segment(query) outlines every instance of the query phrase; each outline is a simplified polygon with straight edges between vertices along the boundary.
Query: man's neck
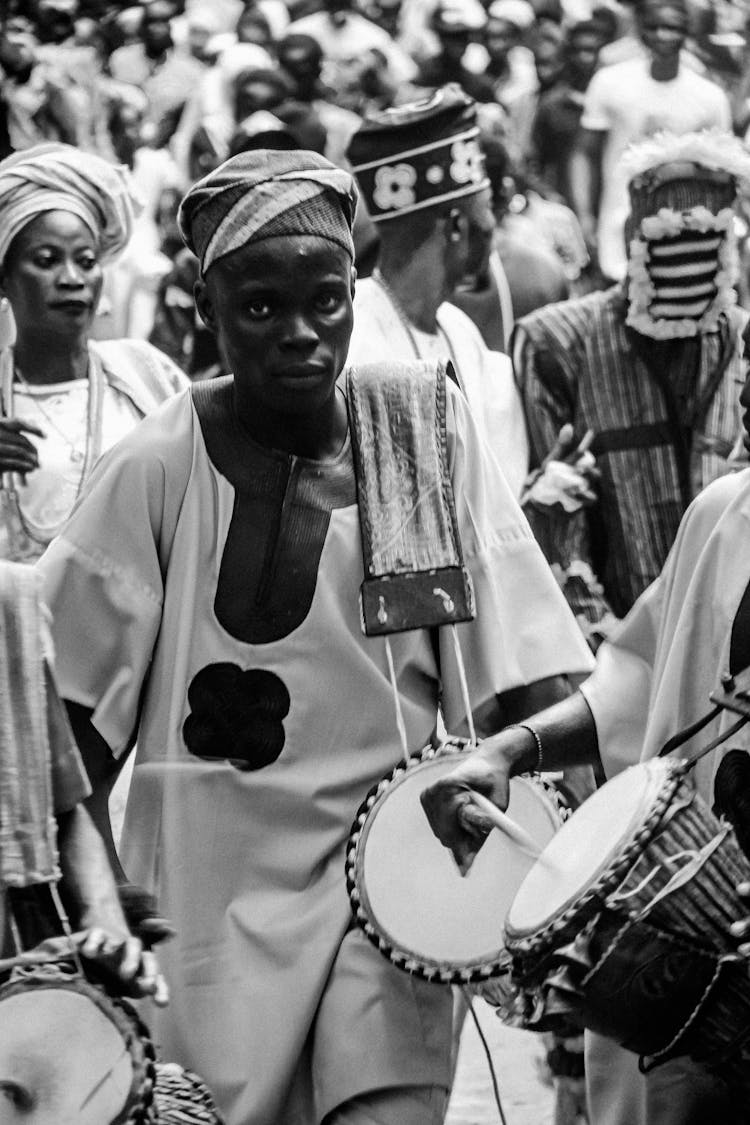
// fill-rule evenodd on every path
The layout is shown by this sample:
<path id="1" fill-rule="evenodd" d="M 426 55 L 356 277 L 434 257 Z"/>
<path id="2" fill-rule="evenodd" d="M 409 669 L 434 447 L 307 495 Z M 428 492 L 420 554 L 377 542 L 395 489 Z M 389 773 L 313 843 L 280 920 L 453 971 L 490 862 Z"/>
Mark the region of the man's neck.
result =
<path id="1" fill-rule="evenodd" d="M 445 291 L 444 272 L 432 259 L 431 255 L 418 252 L 406 264 L 393 262 L 387 251 L 387 246 L 382 246 L 379 269 L 387 288 L 401 311 L 412 326 L 425 333 L 435 333 L 437 329 L 436 311 L 446 298 Z"/>
<path id="2" fill-rule="evenodd" d="M 664 59 L 652 57 L 650 64 L 650 74 L 653 79 L 658 82 L 666 82 L 674 80 L 678 75 L 680 63 L 679 54 L 672 58 Z"/>

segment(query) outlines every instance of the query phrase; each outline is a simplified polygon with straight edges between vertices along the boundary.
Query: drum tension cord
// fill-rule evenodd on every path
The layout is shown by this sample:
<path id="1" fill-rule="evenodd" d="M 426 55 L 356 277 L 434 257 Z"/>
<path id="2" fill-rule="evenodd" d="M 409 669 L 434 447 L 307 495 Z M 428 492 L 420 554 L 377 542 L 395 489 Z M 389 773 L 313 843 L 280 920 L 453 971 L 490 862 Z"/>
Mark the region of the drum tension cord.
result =
<path id="1" fill-rule="evenodd" d="M 508 1125 L 502 1105 L 497 1077 L 488 1043 L 473 1004 L 474 998 L 467 988 L 461 988 L 484 1051 L 489 1068 L 494 1098 L 499 1114 L 501 1125 Z"/>
<path id="2" fill-rule="evenodd" d="M 407 766 L 411 757 L 398 686 L 390 639 L 387 634 L 384 639 L 387 663 L 394 704 L 396 723 L 401 743 L 404 762 Z M 449 630 L 453 644 L 459 681 L 471 745 L 476 746 L 477 740 L 467 679 L 456 624 L 450 624 Z M 495 1102 L 500 1118 L 501 1125 L 508 1125 L 502 1105 L 497 1077 L 488 1043 L 473 1005 L 473 996 L 467 989 L 461 988 L 483 1048 L 488 1064 Z"/>

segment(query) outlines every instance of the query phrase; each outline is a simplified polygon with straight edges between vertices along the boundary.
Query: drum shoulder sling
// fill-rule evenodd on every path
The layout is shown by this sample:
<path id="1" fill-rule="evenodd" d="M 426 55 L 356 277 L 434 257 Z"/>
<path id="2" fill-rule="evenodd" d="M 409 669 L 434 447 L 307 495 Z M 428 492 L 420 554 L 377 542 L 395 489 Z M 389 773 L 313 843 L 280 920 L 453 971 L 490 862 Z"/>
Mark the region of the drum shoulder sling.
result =
<path id="1" fill-rule="evenodd" d="M 452 738 L 412 754 L 401 724 L 403 761 L 369 791 L 355 817 L 347 848 L 346 877 L 353 917 L 373 945 L 398 968 L 436 984 L 464 984 L 491 991 L 498 975 L 507 972 L 509 961 L 503 942 L 504 915 L 515 891 L 534 862 L 498 832 L 487 841 L 468 876 L 462 878 L 451 856 L 432 833 L 419 800 L 422 789 L 455 767 L 461 755 L 475 748 L 475 740 Z M 463 560 L 448 460 L 446 429 L 447 378 L 453 377 L 450 363 L 375 364 L 349 370 L 348 381 L 364 566 L 361 600 L 362 629 L 368 637 L 384 636 L 387 647 L 390 634 L 413 629 L 434 629 L 472 620 L 475 614 L 472 584 Z M 516 778 L 511 785 L 510 814 L 521 820 L 541 850 L 560 825 L 562 804 L 553 787 L 529 778 Z M 459 675 L 464 676 L 458 640 L 454 630 Z M 467 720 L 472 731 L 468 690 L 464 691 Z"/>

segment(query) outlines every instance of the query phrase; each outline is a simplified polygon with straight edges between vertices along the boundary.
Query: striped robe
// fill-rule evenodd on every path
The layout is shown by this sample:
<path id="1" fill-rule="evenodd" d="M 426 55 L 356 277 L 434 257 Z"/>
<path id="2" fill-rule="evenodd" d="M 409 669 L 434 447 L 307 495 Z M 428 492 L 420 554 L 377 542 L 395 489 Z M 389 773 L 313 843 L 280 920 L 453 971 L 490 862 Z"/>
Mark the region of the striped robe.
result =
<path id="1" fill-rule="evenodd" d="M 718 332 L 687 340 L 652 341 L 625 326 L 627 306 L 623 289 L 619 286 L 540 309 L 517 322 L 512 343 L 514 367 L 525 405 L 533 460 L 538 466 L 554 444 L 561 426 L 571 422 L 579 440 L 589 428 L 595 435 L 592 449 L 602 474 L 597 505 L 564 519 L 532 511 L 526 512 L 550 562 L 557 567 L 567 598 L 581 622 L 597 623 L 609 609 L 621 618 L 660 572 L 685 509 L 704 486 L 733 468 L 744 467 L 734 461 L 742 430 L 739 396 L 743 380 L 738 338 L 748 314 L 734 308 L 721 320 Z"/>

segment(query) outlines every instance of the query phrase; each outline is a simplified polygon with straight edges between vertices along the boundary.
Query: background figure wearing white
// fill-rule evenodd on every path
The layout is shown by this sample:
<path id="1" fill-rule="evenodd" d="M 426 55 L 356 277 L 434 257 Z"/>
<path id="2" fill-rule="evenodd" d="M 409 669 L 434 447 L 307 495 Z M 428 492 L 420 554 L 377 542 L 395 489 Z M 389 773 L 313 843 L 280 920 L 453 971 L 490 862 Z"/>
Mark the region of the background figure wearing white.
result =
<path id="1" fill-rule="evenodd" d="M 615 282 L 625 278 L 626 258 L 624 228 L 629 209 L 627 178 L 619 162 L 628 146 L 664 130 L 677 134 L 716 128 L 731 132 L 731 113 L 727 96 L 719 86 L 682 63 L 680 54 L 687 32 L 687 10 L 682 0 L 645 0 L 639 12 L 640 30 L 649 54 L 601 68 L 594 76 L 586 92 L 578 147 L 571 160 L 571 185 L 575 206 L 591 250 L 596 254 L 603 277 Z"/>

